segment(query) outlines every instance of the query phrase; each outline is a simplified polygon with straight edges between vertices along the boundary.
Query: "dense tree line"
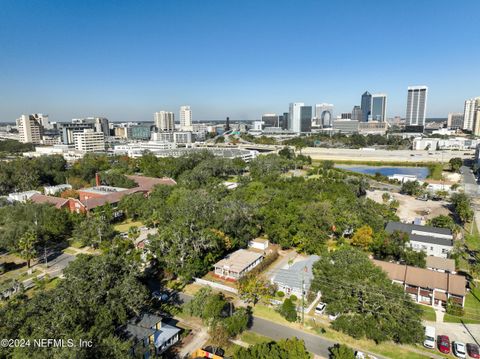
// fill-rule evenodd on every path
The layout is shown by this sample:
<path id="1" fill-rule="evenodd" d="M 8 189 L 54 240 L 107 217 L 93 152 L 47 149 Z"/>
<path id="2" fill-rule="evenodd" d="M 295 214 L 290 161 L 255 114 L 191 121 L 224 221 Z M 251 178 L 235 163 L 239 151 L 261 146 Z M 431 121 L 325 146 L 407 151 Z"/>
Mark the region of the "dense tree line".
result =
<path id="1" fill-rule="evenodd" d="M 34 149 L 34 144 L 30 143 L 22 143 L 18 141 L 9 139 L 5 139 L 7 140 L 0 140 L 0 154 L 3 153 L 6 155 L 13 154 L 19 154 L 24 152 L 33 151 Z"/>
<path id="2" fill-rule="evenodd" d="M 421 311 L 411 299 L 401 286 L 392 282 L 383 271 L 372 262 L 365 253 L 351 248 L 346 248 L 324 255 L 315 263 L 313 268 L 314 278 L 311 285 L 312 290 L 321 292 L 323 301 L 327 303 L 327 312 L 331 314 L 339 314 L 332 324 L 333 328 L 344 332 L 355 338 L 368 338 L 380 342 L 390 340 L 400 343 L 414 343 L 420 341 L 423 335 L 423 329 L 421 321 Z"/>
<path id="3" fill-rule="evenodd" d="M 115 335 L 115 331 L 131 317 L 139 313 L 144 307 L 148 292 L 145 286 L 141 283 L 137 268 L 134 263 L 118 253 L 111 252 L 100 256 L 91 256 L 81 255 L 64 270 L 65 277 L 56 288 L 36 295 L 30 301 L 25 295 L 19 295 L 0 308 L 0 334 L 2 338 L 20 338 L 32 340 L 42 338 L 68 339 L 92 341 L 93 347 L 56 348 L 52 347 L 45 348 L 31 347 L 0 348 L 0 357 L 34 358 L 128 358 L 129 343 L 123 341 Z"/>
<path id="4" fill-rule="evenodd" d="M 275 341 L 253 345 L 247 348 L 239 348 L 235 353 L 233 357 L 235 359 L 292 359 L 292 358 L 299 359 L 310 359 L 312 356 L 306 349 L 303 341 L 294 337 L 293 338 L 281 340 L 276 342 Z"/>

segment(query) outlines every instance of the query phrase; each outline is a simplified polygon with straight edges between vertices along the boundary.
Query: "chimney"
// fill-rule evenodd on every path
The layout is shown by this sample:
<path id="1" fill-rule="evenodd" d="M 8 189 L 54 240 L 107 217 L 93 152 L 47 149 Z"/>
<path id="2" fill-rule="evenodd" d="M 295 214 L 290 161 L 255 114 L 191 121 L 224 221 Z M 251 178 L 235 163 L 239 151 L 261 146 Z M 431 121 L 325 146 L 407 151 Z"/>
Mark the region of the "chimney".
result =
<path id="1" fill-rule="evenodd" d="M 96 173 L 95 176 L 95 184 L 96 186 L 100 186 L 101 185 L 100 181 L 100 177 L 98 173 Z"/>

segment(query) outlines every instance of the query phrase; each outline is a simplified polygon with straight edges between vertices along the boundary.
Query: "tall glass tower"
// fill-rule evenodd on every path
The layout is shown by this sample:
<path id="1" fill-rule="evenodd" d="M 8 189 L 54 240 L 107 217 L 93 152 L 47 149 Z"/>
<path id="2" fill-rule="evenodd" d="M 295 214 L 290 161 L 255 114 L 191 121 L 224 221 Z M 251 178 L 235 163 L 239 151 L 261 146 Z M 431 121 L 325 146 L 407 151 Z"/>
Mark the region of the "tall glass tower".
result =
<path id="1" fill-rule="evenodd" d="M 415 126 L 422 127 L 422 131 L 425 124 L 426 113 L 426 109 L 428 86 L 409 86 L 408 89 L 407 105 L 406 114 L 406 126 Z"/>
<path id="2" fill-rule="evenodd" d="M 367 90 L 366 92 L 362 94 L 361 101 L 362 118 L 362 122 L 367 122 L 371 114 L 372 100 L 372 96 Z"/>
<path id="3" fill-rule="evenodd" d="M 387 98 L 386 94 L 373 94 L 372 96 L 372 100 L 371 117 L 373 121 L 385 122 L 386 120 L 386 106 Z"/>

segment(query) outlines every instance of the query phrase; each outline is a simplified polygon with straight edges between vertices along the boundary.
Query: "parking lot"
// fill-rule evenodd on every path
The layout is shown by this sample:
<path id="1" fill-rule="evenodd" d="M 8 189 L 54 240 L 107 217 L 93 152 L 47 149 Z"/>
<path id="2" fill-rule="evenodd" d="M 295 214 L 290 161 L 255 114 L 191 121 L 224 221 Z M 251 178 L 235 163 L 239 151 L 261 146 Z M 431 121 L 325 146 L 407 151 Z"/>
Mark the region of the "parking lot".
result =
<path id="1" fill-rule="evenodd" d="M 460 323 L 426 322 L 425 325 L 433 326 L 436 330 L 436 336 L 441 335 L 447 335 L 451 342 L 457 341 L 465 343 L 475 343 L 480 346 L 480 324 L 468 324 L 464 325 Z"/>

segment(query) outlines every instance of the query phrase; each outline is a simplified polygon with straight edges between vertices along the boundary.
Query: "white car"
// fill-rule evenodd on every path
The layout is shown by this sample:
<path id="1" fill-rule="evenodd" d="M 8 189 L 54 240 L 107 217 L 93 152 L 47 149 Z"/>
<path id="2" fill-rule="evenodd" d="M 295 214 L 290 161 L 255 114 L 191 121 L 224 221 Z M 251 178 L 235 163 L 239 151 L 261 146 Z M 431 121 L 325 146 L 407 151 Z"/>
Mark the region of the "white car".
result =
<path id="1" fill-rule="evenodd" d="M 435 348 L 435 339 L 436 335 L 435 328 L 431 326 L 426 326 L 425 329 L 425 335 L 423 344 L 426 348 L 433 349 Z"/>
<path id="2" fill-rule="evenodd" d="M 334 313 L 336 314 L 329 314 L 328 319 L 329 317 L 329 320 L 333 321 L 337 319 L 339 315 L 339 313 Z"/>
<path id="3" fill-rule="evenodd" d="M 326 303 L 321 302 L 319 303 L 318 304 L 315 309 L 315 314 L 321 315 L 322 314 L 323 314 L 326 308 Z"/>
<path id="4" fill-rule="evenodd" d="M 455 341 L 452 346 L 453 348 L 453 353 L 456 357 L 461 358 L 466 358 L 466 347 L 464 343 Z"/>

